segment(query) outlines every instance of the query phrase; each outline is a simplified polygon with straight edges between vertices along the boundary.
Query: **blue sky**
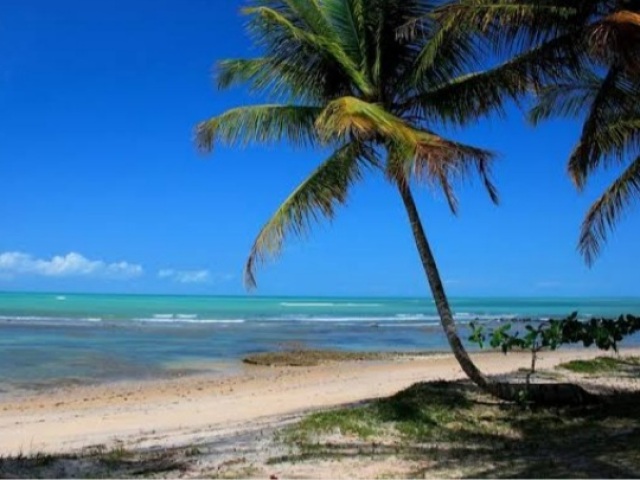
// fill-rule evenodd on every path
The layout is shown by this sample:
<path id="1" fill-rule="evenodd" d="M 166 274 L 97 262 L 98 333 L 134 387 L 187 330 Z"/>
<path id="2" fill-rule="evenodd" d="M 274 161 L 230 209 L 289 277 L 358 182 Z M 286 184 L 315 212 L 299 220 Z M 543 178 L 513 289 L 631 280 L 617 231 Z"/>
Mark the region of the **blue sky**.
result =
<path id="1" fill-rule="evenodd" d="M 242 2 L 199 0 L 82 1 L 78 0 L 2 0 L 0 12 L 0 290 L 35 290 L 100 292 L 242 294 L 241 271 L 246 255 L 261 225 L 296 184 L 323 158 L 320 152 L 293 150 L 285 145 L 219 150 L 209 158 L 198 154 L 192 143 L 193 125 L 232 106 L 260 101 L 241 89 L 217 93 L 211 79 L 215 60 L 256 54 L 245 35 L 239 11 Z M 460 185 L 460 216 L 452 217 L 441 196 L 424 188 L 418 195 L 419 207 L 449 292 L 453 295 L 600 296 L 639 295 L 637 241 L 640 230 L 640 212 L 636 209 L 623 219 L 594 268 L 587 270 L 575 249 L 582 214 L 616 172 L 606 172 L 594 177 L 583 194 L 576 193 L 565 172 L 565 161 L 578 132 L 578 122 L 556 120 L 534 130 L 515 109 L 507 119 L 490 119 L 473 128 L 453 132 L 456 138 L 501 152 L 494 172 L 503 203 L 494 208 L 476 183 Z M 258 294 L 365 295 L 428 295 L 403 208 L 395 190 L 374 174 L 354 189 L 348 206 L 332 224 L 320 226 L 308 240 L 291 242 L 279 262 L 261 270 Z"/>

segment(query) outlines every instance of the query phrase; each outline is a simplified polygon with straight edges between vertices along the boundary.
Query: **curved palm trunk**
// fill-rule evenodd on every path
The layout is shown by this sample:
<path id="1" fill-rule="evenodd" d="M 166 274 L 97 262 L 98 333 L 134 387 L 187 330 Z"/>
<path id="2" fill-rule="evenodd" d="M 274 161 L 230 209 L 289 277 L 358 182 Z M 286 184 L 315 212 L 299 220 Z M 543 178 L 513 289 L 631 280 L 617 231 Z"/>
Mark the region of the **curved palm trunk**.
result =
<path id="1" fill-rule="evenodd" d="M 456 359 L 467 376 L 479 387 L 495 397 L 510 401 L 526 401 L 542 404 L 575 404 L 580 405 L 596 401 L 597 397 L 577 385 L 568 383 L 544 384 L 532 385 L 528 383 L 524 384 L 499 382 L 491 381 L 478 369 L 469 356 L 458 335 L 455 322 L 434 257 L 425 234 L 409 185 L 403 180 L 398 180 L 397 185 L 403 201 L 411 226 L 416 244 L 430 288 L 432 292 L 438 313 L 449 344 Z"/>
<path id="2" fill-rule="evenodd" d="M 449 344 L 456 359 L 467 376 L 480 387 L 485 390 L 490 390 L 490 382 L 487 378 L 475 365 L 469 356 L 460 339 L 453 316 L 435 260 L 427 239 L 408 183 L 400 179 L 397 184 L 410 222 L 416 244 L 430 288 L 432 292 L 438 313 Z"/>

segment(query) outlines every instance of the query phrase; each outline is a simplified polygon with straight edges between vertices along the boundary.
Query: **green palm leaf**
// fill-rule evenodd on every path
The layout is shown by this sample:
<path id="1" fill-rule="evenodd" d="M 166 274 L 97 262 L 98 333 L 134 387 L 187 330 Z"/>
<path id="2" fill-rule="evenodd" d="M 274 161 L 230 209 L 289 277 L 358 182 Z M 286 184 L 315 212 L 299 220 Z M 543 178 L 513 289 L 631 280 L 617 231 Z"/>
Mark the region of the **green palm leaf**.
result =
<path id="1" fill-rule="evenodd" d="M 264 6 L 244 8 L 244 13 L 251 16 L 250 28 L 254 31 L 257 40 L 268 49 L 270 54 L 283 60 L 289 58 L 299 48 L 309 56 L 309 52 L 324 58 L 330 58 L 335 66 L 365 95 L 371 94 L 373 89 L 355 63 L 342 48 L 340 44 L 333 39 L 331 35 L 313 34 L 297 26 L 284 15 L 274 9 Z"/>
<path id="2" fill-rule="evenodd" d="M 538 91 L 536 97 L 536 105 L 529 111 L 529 120 L 535 125 L 545 120 L 556 117 L 574 117 L 587 114 L 601 86 L 602 80 L 592 72 L 587 70 L 583 74 L 581 79 L 574 79 L 561 83 L 560 82 L 543 86 Z"/>
<path id="3" fill-rule="evenodd" d="M 574 151 L 570 165 L 572 175 L 584 182 L 590 172 L 598 166 L 608 166 L 611 160 L 618 162 L 624 162 L 628 156 L 635 155 L 639 146 L 638 139 L 640 132 L 640 105 L 634 100 L 639 92 L 633 91 L 633 85 L 625 81 L 619 82 L 614 79 L 604 80 L 592 72 L 587 71 L 582 79 L 573 82 L 546 86 L 541 89 L 537 97 L 537 105 L 530 111 L 530 119 L 534 124 L 552 117 L 566 117 L 587 116 L 580 143 Z"/>
<path id="4" fill-rule="evenodd" d="M 283 3 L 287 5 L 293 14 L 294 18 L 298 19 L 315 34 L 320 35 L 325 35 L 334 40 L 338 38 L 327 18 L 321 6 L 317 0 L 282 0 L 282 2 L 276 1 L 273 3 Z"/>
<path id="5" fill-rule="evenodd" d="M 225 60 L 217 63 L 216 74 L 217 85 L 219 89 L 226 89 L 238 85 L 247 85 L 253 92 L 266 93 L 269 98 L 278 101 L 289 101 L 309 103 L 317 103 L 326 100 L 326 78 L 317 74 L 314 69 L 302 68 L 291 62 L 277 60 L 271 57 L 260 57 L 262 58 Z"/>
<path id="6" fill-rule="evenodd" d="M 640 112 L 634 116 L 620 117 L 613 120 L 597 133 L 595 140 L 605 159 L 611 159 L 617 163 L 621 163 L 633 156 L 640 154 Z M 604 166 L 609 166 L 610 162 L 606 162 Z"/>
<path id="7" fill-rule="evenodd" d="M 362 73 L 367 71 L 367 45 L 364 0 L 323 0 L 323 6 L 335 29 L 340 42 L 344 50 L 353 60 Z"/>
<path id="8" fill-rule="evenodd" d="M 483 49 L 473 42 L 470 35 L 466 33 L 458 34 L 447 34 L 440 29 L 431 41 L 427 42 L 421 52 L 417 62 L 416 77 L 420 85 L 427 85 L 431 86 L 445 84 L 453 78 L 464 75 L 468 72 L 480 68 Z"/>
<path id="9" fill-rule="evenodd" d="M 438 10 L 435 15 L 445 31 L 477 32 L 489 41 L 496 51 L 516 52 L 532 48 L 561 35 L 575 30 L 579 20 L 592 15 L 597 8 L 596 2 L 586 2 L 582 0 L 461 0 L 448 3 Z"/>
<path id="10" fill-rule="evenodd" d="M 590 208 L 583 223 L 580 235 L 578 247 L 588 265 L 592 264 L 599 253 L 603 244 L 607 238 L 608 231 L 612 230 L 625 209 L 629 207 L 633 199 L 640 196 L 640 157 L 637 157 L 631 164 L 607 189 L 604 193 Z"/>
<path id="11" fill-rule="evenodd" d="M 315 144 L 317 140 L 314 123 L 321 110 L 316 107 L 281 105 L 262 105 L 258 106 L 242 107 L 229 110 L 223 114 L 198 124 L 196 128 L 196 141 L 200 149 L 206 152 L 212 150 L 216 143 L 245 146 L 253 142 L 260 143 L 280 142 L 285 139 L 295 145 L 306 146 Z"/>
<path id="12" fill-rule="evenodd" d="M 445 83 L 432 85 L 406 101 L 402 108 L 409 108 L 413 114 L 420 114 L 428 118 L 435 118 L 464 124 L 475 120 L 480 116 L 493 112 L 504 113 L 504 105 L 510 101 L 518 101 L 526 94 L 532 92 L 551 79 L 558 81 L 579 70 L 580 61 L 572 46 L 579 38 L 579 34 L 567 34 L 544 45 L 515 57 L 494 68 L 452 78 Z M 417 83 L 424 83 L 424 79 L 418 76 Z M 567 72 L 568 62 L 571 66 Z"/>
<path id="13" fill-rule="evenodd" d="M 628 111 L 629 101 L 635 102 L 624 93 L 620 88 L 624 81 L 624 72 L 619 68 L 614 67 L 610 69 L 606 76 L 599 84 L 594 96 L 584 123 L 580 138 L 569 159 L 568 168 L 571 176 L 578 188 L 583 188 L 589 174 L 599 166 L 603 158 L 603 150 L 597 141 L 599 132 L 606 128 L 607 123 L 613 120 L 618 116 L 623 115 Z"/>
<path id="14" fill-rule="evenodd" d="M 254 243 L 245 266 L 245 284 L 251 288 L 256 286 L 255 270 L 257 266 L 269 258 L 276 258 L 281 251 L 284 242 L 288 235 L 293 234 L 299 236 L 304 235 L 312 225 L 322 217 L 332 220 L 338 206 L 346 203 L 349 190 L 355 182 L 361 179 L 366 168 L 378 166 L 374 150 L 354 142 L 342 147 L 323 163 L 303 182 L 295 190 L 281 205 L 268 222 L 264 225 Z"/>
<path id="15" fill-rule="evenodd" d="M 346 138 L 355 137 L 364 141 L 379 138 L 395 141 L 415 147 L 419 141 L 419 135 L 412 127 L 403 120 L 388 112 L 385 108 L 378 104 L 369 103 L 354 97 L 341 97 L 329 103 L 316 120 L 316 127 L 320 136 L 326 141 L 333 138 Z"/>

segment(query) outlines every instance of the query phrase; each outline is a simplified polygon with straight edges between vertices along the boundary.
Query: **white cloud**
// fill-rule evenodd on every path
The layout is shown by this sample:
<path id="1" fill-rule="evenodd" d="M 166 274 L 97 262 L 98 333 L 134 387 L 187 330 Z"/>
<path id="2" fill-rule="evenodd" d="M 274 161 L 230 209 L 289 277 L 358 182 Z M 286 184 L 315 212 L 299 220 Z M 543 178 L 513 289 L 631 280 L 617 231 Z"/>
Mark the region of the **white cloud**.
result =
<path id="1" fill-rule="evenodd" d="M 200 270 L 184 271 L 169 269 L 163 269 L 158 272 L 158 276 L 159 278 L 172 280 L 176 282 L 185 284 L 202 283 L 208 283 L 211 279 L 211 273 L 207 270 Z"/>
<path id="2" fill-rule="evenodd" d="M 121 279 L 137 277 L 143 275 L 143 268 L 139 265 L 126 262 L 108 263 L 101 260 L 91 260 L 76 252 L 55 256 L 50 259 L 39 259 L 29 254 L 21 252 L 5 252 L 0 255 L 0 277 L 11 278 L 21 275 L 32 275 L 50 277 L 83 277 L 116 278 Z"/>

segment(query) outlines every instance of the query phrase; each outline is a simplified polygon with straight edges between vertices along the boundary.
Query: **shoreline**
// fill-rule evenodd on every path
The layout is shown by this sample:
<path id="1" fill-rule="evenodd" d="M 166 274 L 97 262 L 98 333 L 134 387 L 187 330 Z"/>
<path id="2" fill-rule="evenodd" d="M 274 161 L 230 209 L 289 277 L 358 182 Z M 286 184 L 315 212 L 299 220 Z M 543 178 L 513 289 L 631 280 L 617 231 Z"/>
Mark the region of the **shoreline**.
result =
<path id="1" fill-rule="evenodd" d="M 241 365 L 236 374 L 226 376 L 199 374 L 167 379 L 121 382 L 88 386 L 66 386 L 35 393 L 13 395 L 0 399 L 0 430 L 8 433 L 0 438 L 0 455 L 51 453 L 73 453 L 89 447 L 123 445 L 139 448 L 166 448 L 202 442 L 257 428 L 268 429 L 295 420 L 305 413 L 390 395 L 417 382 L 433 380 L 457 380 L 465 377 L 451 353 L 373 361 L 340 362 L 308 367 L 272 367 Z M 506 374 L 529 365 L 530 355 L 524 352 L 512 353 L 506 356 L 495 351 L 471 354 L 479 367 L 490 375 Z M 607 354 L 595 349 L 564 349 L 553 352 L 542 352 L 539 361 L 539 368 L 550 368 L 566 360 L 592 358 Z M 621 354 L 640 356 L 640 348 L 621 348 Z"/>

